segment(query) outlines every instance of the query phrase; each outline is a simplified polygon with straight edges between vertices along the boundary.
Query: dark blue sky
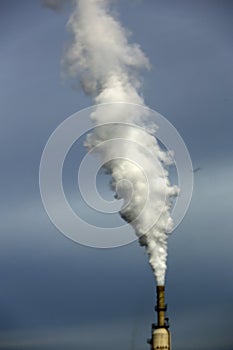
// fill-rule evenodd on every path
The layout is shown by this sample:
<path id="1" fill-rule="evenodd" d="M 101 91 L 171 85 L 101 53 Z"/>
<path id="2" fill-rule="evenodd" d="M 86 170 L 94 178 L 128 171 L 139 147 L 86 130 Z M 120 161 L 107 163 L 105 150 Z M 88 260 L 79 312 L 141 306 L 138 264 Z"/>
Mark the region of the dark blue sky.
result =
<path id="1" fill-rule="evenodd" d="M 150 325 L 154 318 L 153 308 L 155 301 L 153 277 L 144 252 L 136 243 L 117 249 L 101 250 L 81 246 L 67 239 L 52 225 L 43 208 L 40 197 L 38 181 L 39 162 L 45 143 L 52 132 L 66 117 L 83 108 L 91 105 L 91 101 L 79 90 L 75 91 L 71 89 L 68 81 L 62 81 L 60 60 L 68 39 L 65 26 L 69 13 L 68 7 L 64 13 L 56 14 L 43 7 L 38 0 L 1 0 L 0 5 L 0 68 L 1 84 L 0 91 L 1 131 L 1 243 L 0 266 L 1 285 L 0 292 L 0 349 L 68 349 L 127 349 L 131 350 L 148 349 L 146 339 L 150 334 Z M 233 104 L 232 27 L 233 1 L 198 0 L 180 1 L 161 1 L 157 0 L 131 1 L 120 0 L 118 6 L 119 18 L 133 33 L 132 39 L 140 44 L 150 59 L 153 69 L 144 73 L 144 94 L 147 104 L 170 120 L 182 136 L 189 150 L 195 167 L 200 165 L 203 169 L 196 173 L 193 199 L 189 211 L 182 223 L 169 239 L 167 286 L 167 298 L 174 348 L 181 350 L 207 349 L 233 350 L 233 342 L 231 322 L 233 310 L 232 248 L 233 210 L 232 200 L 233 156 L 232 120 Z"/>

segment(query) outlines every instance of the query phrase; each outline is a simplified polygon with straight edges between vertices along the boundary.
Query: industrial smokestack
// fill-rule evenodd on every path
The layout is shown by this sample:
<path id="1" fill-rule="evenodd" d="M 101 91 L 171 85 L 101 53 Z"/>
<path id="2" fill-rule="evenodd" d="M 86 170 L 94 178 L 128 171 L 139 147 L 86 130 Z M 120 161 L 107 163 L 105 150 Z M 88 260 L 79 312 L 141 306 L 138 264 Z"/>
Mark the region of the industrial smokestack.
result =
<path id="1" fill-rule="evenodd" d="M 157 304 L 155 310 L 156 308 L 157 314 L 157 321 L 158 327 L 165 327 L 165 312 L 167 308 L 165 304 L 165 287 L 163 286 L 157 286 Z"/>
<path id="2" fill-rule="evenodd" d="M 171 350 L 171 338 L 169 330 L 168 320 L 165 316 L 166 311 L 167 307 L 165 303 L 165 289 L 164 285 L 158 285 L 157 288 L 157 304 L 155 308 L 157 312 L 157 324 L 152 324 L 152 335 L 150 341 L 149 339 L 149 343 L 151 346 L 151 350 L 157 350 L 161 349 Z"/>

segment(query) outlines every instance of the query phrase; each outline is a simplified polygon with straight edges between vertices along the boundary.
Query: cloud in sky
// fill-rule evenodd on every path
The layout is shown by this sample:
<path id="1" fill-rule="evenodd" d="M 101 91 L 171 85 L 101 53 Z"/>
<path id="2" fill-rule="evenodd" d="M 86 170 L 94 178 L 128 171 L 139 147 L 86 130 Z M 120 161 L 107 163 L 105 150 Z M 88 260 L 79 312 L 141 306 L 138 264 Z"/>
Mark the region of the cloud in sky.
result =
<path id="1" fill-rule="evenodd" d="M 67 1 L 63 0 L 42 0 L 42 4 L 47 7 L 53 10 L 61 10 L 62 6 L 68 1 L 66 0 Z"/>
<path id="2" fill-rule="evenodd" d="M 76 326 L 51 329 L 48 328 L 35 331 L 16 331 L 0 333 L 1 339 L 0 349 L 65 349 L 77 349 L 77 347 L 83 349 L 89 349 L 93 347 L 97 349 L 105 349 L 114 348 L 114 344 L 118 344 L 119 333 L 123 335 L 122 340 L 122 344 L 130 342 L 130 331 L 131 325 L 125 319 L 117 322 L 93 324 L 92 322 L 81 326 Z M 124 330 L 126 329 L 128 330 L 128 335 Z"/>

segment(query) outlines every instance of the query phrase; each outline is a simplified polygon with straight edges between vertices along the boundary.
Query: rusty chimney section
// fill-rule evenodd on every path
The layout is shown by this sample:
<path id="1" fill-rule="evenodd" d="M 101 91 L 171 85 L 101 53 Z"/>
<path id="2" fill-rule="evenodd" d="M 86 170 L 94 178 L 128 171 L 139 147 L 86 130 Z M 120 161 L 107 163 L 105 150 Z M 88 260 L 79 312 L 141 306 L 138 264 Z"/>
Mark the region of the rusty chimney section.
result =
<path id="1" fill-rule="evenodd" d="M 165 287 L 161 285 L 159 286 L 157 286 L 157 304 L 156 308 L 157 314 L 157 323 L 158 327 L 165 327 L 165 313 L 166 309 L 165 300 Z"/>

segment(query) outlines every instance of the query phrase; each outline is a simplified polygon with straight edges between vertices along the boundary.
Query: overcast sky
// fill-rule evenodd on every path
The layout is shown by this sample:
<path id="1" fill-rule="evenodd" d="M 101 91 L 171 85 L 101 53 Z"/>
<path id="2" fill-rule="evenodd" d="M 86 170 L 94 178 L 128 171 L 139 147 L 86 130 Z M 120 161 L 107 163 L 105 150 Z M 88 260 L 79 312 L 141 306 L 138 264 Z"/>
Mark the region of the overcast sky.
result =
<path id="1" fill-rule="evenodd" d="M 105 250 L 84 247 L 67 239 L 53 226 L 44 210 L 40 196 L 38 181 L 39 162 L 46 141 L 55 128 L 68 116 L 83 108 L 91 105 L 91 100 L 84 95 L 81 90 L 73 90 L 68 81 L 62 81 L 60 61 L 69 37 L 65 27 L 70 11 L 69 7 L 57 14 L 41 6 L 40 0 L 0 0 L 0 38 L 1 184 L 0 325 L 0 349 L 67 349 L 125 349 L 132 350 L 147 349 L 146 340 L 150 335 L 150 328 L 155 316 L 153 309 L 155 304 L 154 279 L 143 249 L 136 242 L 121 248 Z M 233 304 L 232 252 L 233 208 L 233 151 L 232 122 L 233 102 L 233 73 L 232 56 L 233 2 L 225 0 L 167 0 L 121 1 L 116 2 L 121 22 L 132 31 L 132 40 L 139 43 L 152 64 L 152 71 L 143 73 L 144 95 L 147 105 L 161 113 L 176 127 L 188 147 L 194 166 L 202 169 L 195 173 L 195 184 L 192 202 L 184 220 L 169 239 L 169 249 L 166 294 L 174 348 L 180 350 L 189 349 L 233 350 L 232 322 Z M 71 175 L 67 174 L 66 185 L 70 193 L 75 185 L 75 170 Z M 69 159 L 73 162 L 65 171 L 75 168 L 75 155 Z M 84 154 L 84 149 L 76 147 L 78 159 Z"/>

